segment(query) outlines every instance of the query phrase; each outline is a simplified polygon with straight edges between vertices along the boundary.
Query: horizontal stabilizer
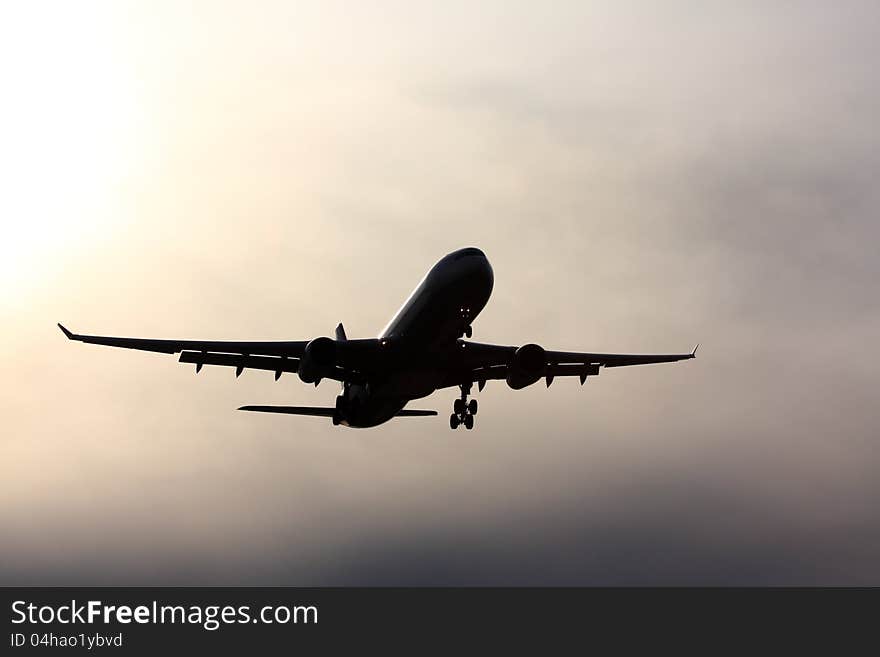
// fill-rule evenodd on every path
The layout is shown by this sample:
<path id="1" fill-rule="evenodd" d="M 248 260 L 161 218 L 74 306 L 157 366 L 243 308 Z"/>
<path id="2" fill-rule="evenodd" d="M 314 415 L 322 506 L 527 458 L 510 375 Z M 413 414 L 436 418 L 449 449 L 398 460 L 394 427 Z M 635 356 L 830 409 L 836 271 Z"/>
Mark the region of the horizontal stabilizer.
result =
<path id="1" fill-rule="evenodd" d="M 275 406 L 249 405 L 240 407 L 237 410 L 298 415 L 332 417 L 335 411 L 333 407 L 310 407 L 288 406 Z"/>
<path id="2" fill-rule="evenodd" d="M 250 405 L 241 407 L 237 410 L 260 412 L 327 417 L 332 417 L 335 411 L 333 407 L 311 407 Z M 417 410 L 403 409 L 395 415 L 398 417 L 412 417 L 435 416 L 438 414 L 435 410 Z"/>

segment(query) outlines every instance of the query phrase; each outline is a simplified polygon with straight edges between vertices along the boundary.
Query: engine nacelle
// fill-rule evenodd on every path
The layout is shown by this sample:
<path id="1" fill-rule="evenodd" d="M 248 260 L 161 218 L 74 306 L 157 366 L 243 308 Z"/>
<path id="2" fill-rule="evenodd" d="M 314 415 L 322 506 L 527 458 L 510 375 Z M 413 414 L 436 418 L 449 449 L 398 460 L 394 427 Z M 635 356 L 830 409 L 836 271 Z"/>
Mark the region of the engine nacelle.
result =
<path id="1" fill-rule="evenodd" d="M 544 373 L 546 366 L 545 350 L 537 344 L 526 344 L 517 349 L 510 364 L 506 381 L 509 387 L 516 390 L 523 388 L 538 381 Z"/>
<path id="2" fill-rule="evenodd" d="M 336 364 L 336 344 L 334 340 L 328 337 L 320 337 L 312 340 L 306 345 L 299 365 L 298 374 L 303 383 L 315 383 L 332 371 Z"/>

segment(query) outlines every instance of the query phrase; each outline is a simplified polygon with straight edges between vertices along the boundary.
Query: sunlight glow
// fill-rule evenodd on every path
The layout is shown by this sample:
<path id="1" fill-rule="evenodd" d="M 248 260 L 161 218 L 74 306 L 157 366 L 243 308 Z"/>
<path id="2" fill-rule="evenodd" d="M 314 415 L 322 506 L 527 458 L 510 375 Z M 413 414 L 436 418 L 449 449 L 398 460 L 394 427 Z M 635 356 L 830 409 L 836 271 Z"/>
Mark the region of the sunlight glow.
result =
<path id="1" fill-rule="evenodd" d="M 56 272 L 67 250 L 86 249 L 107 230 L 113 219 L 114 194 L 124 176 L 135 133 L 130 129 L 137 116 L 133 82 L 114 44 L 121 39 L 111 23 L 110 4 L 60 3 L 16 3 L 5 6 L 0 33 L 0 57 L 6 97 L 0 111 L 1 152 L 0 161 L 2 239 L 0 243 L 0 273 L 4 282 L 0 295 L 4 302 L 19 298 L 36 283 Z"/>

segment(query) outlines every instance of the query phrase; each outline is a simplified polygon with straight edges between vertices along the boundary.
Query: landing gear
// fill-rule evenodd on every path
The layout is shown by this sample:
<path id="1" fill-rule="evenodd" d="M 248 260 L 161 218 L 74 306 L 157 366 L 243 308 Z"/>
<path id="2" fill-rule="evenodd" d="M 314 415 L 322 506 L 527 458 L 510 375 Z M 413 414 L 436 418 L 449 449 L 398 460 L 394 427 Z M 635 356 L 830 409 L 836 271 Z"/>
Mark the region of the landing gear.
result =
<path id="1" fill-rule="evenodd" d="M 335 403 L 335 407 L 334 412 L 332 416 L 332 425 L 337 426 L 342 422 L 345 405 L 345 398 L 342 394 L 336 397 Z"/>
<path id="2" fill-rule="evenodd" d="M 478 406 L 476 399 L 467 400 L 473 384 L 468 383 L 460 386 L 461 392 L 461 397 L 455 400 L 453 406 L 453 413 L 450 417 L 450 428 L 454 430 L 462 425 L 469 430 L 473 428 L 474 424 L 474 416 L 477 412 Z"/>
<path id="3" fill-rule="evenodd" d="M 459 310 L 461 323 L 459 337 L 463 337 L 472 338 L 472 328 L 470 324 L 471 316 L 471 309 L 468 307 L 460 307 Z"/>

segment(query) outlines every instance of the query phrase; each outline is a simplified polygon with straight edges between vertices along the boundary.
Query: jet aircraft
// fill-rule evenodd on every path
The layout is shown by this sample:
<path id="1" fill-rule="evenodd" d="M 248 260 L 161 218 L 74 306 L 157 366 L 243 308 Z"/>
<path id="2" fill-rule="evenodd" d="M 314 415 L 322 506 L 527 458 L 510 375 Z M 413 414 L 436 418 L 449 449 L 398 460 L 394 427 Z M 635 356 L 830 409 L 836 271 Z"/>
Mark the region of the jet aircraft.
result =
<path id="1" fill-rule="evenodd" d="M 494 284 L 494 272 L 483 251 L 472 246 L 452 252 L 436 262 L 377 338 L 348 339 L 341 323 L 336 327 L 335 338 L 323 337 L 299 341 L 235 341 L 163 340 L 75 334 L 58 324 L 68 339 L 94 344 L 180 355 L 179 362 L 193 364 L 197 373 L 204 365 L 231 366 L 238 377 L 245 368 L 272 371 L 277 381 L 285 373 L 295 373 L 303 383 L 317 385 L 325 379 L 341 382 L 342 388 L 332 407 L 277 406 L 245 405 L 238 410 L 329 417 L 334 425 L 363 428 L 376 426 L 396 417 L 435 416 L 437 411 L 404 408 L 410 401 L 426 397 L 439 389 L 459 388 L 449 420 L 450 427 L 472 429 L 478 409 L 477 399 L 469 399 L 474 383 L 481 392 L 488 380 L 503 380 L 516 391 L 544 379 L 548 388 L 556 377 L 578 377 L 581 384 L 604 368 L 680 361 L 695 358 L 696 350 L 678 354 L 620 354 L 544 350 L 540 345 L 505 346 L 471 341 L 472 325 L 489 300 Z"/>

